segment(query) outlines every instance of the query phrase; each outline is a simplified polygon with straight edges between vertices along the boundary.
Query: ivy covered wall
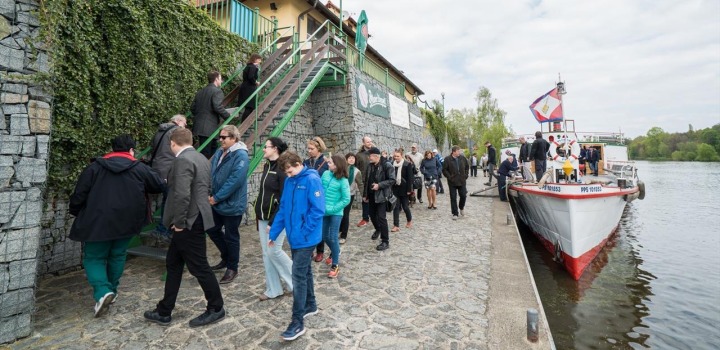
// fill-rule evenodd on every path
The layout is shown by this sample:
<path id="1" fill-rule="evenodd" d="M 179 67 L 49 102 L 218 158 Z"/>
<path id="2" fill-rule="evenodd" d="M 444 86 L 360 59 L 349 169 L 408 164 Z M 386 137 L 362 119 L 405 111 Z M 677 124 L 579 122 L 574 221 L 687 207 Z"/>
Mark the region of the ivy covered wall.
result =
<path id="1" fill-rule="evenodd" d="M 215 69 L 226 75 L 243 66 L 247 57 L 258 49 L 255 45 L 222 29 L 201 10 L 191 6 L 188 0 L 44 0 L 39 11 L 43 32 L 38 41 L 50 48 L 50 73 L 45 77 L 54 92 L 48 188 L 42 220 L 38 274 L 56 273 L 77 268 L 81 261 L 81 244 L 66 238 L 73 220 L 67 210 L 67 196 L 73 190 L 78 175 L 91 159 L 109 151 L 109 142 L 116 134 L 129 133 L 135 138 L 140 149 L 148 145 L 159 123 L 166 121 L 174 114 L 187 112 L 196 91 L 207 84 L 206 72 Z"/>
<path id="2" fill-rule="evenodd" d="M 41 18 L 47 41 L 52 48 L 50 85 L 54 88 L 54 117 L 52 130 L 49 185 L 51 192 L 65 195 L 72 191 L 77 176 L 91 158 L 100 155 L 109 148 L 109 140 L 118 133 L 129 133 L 135 137 L 140 148 L 146 146 L 160 122 L 168 120 L 172 115 L 188 111 L 195 92 L 206 85 L 206 72 L 216 69 L 225 75 L 234 71 L 239 63 L 242 68 L 246 57 L 257 50 L 256 46 L 216 25 L 202 10 L 192 7 L 188 0 L 85 0 L 81 1 L 45 0 Z"/>

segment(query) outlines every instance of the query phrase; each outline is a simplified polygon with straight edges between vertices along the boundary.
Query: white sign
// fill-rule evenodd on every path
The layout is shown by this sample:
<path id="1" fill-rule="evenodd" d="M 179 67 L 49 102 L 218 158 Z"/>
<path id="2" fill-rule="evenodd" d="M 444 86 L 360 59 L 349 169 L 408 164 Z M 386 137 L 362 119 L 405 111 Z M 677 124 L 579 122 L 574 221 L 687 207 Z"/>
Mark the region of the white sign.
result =
<path id="1" fill-rule="evenodd" d="M 400 126 L 408 129 L 410 128 L 409 121 L 409 111 L 408 106 L 404 99 L 397 98 L 397 97 L 391 94 L 388 94 L 389 99 L 390 111 L 390 115 L 392 124 Z"/>
<path id="2" fill-rule="evenodd" d="M 410 113 L 410 122 L 421 127 L 425 126 L 424 125 L 424 120 L 420 117 L 412 113 Z"/>

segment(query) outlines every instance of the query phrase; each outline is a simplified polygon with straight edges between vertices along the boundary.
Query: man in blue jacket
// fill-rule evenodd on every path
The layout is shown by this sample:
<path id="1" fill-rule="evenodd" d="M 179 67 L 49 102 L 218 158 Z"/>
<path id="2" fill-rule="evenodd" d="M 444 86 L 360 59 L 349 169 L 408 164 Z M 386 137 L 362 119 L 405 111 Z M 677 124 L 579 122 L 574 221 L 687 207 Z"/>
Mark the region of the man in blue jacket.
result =
<path id="1" fill-rule="evenodd" d="M 220 130 L 219 137 L 221 146 L 211 158 L 211 194 L 209 201 L 212 208 L 215 226 L 206 232 L 221 253 L 221 262 L 211 268 L 217 270 L 227 268 L 219 283 L 224 284 L 232 282 L 237 275 L 239 262 L 240 240 L 238 228 L 247 204 L 247 172 L 249 164 L 248 150 L 245 144 L 239 140 L 239 132 L 236 126 L 229 125 Z M 225 233 L 221 232 L 224 225 Z"/>
<path id="2" fill-rule="evenodd" d="M 316 302 L 311 264 L 313 252 L 322 237 L 322 224 L 325 211 L 325 198 L 322 183 L 317 171 L 303 166 L 301 158 L 295 152 L 285 151 L 277 160 L 279 169 L 283 169 L 288 177 L 285 181 L 278 211 L 270 228 L 268 245 L 272 247 L 281 232 L 285 230 L 293 261 L 292 270 L 293 294 L 292 321 L 286 330 L 281 335 L 284 340 L 294 340 L 305 333 L 304 318 L 316 314 L 318 310 Z"/>

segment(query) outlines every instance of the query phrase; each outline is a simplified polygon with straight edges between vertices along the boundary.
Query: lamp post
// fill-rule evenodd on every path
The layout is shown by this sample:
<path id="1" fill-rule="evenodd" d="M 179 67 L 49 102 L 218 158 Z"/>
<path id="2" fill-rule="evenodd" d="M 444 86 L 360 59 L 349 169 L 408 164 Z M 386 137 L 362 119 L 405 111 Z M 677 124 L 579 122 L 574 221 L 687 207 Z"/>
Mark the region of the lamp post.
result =
<path id="1" fill-rule="evenodd" d="M 447 131 L 447 121 L 445 111 L 445 93 L 443 92 L 441 92 L 442 104 L 442 116 L 445 127 L 445 138 L 448 138 Z M 448 143 L 449 145 L 449 141 L 448 139 Z"/>

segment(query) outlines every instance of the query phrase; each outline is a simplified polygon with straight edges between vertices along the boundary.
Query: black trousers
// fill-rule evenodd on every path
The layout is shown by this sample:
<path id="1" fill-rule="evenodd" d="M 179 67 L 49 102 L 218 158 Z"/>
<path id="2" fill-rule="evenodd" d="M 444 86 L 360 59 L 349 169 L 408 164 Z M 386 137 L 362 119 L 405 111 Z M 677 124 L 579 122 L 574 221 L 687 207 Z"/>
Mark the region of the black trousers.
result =
<path id="1" fill-rule="evenodd" d="M 406 194 L 406 196 L 397 196 L 397 202 L 393 211 L 393 226 L 399 226 L 399 221 L 400 211 L 403 210 L 405 214 L 408 223 L 412 221 L 412 216 L 409 205 L 409 198 Z"/>
<path id="2" fill-rule="evenodd" d="M 451 208 L 452 215 L 456 216 L 459 215 L 458 209 L 463 210 L 465 206 L 467 194 L 467 190 L 465 185 L 461 186 L 455 186 L 448 184 L 450 196 Z M 459 206 L 457 201 L 458 193 L 460 198 L 459 201 Z"/>
<path id="3" fill-rule="evenodd" d="M 476 166 L 471 166 L 471 169 L 470 176 L 477 177 L 477 175 L 478 167 Z"/>
<path id="4" fill-rule="evenodd" d="M 353 202 L 354 204 L 355 195 L 353 195 L 352 194 L 350 203 L 345 207 L 343 212 L 343 216 L 340 227 L 340 238 L 342 239 L 346 239 L 349 229 L 350 213 Z"/>
<path id="5" fill-rule="evenodd" d="M 381 234 L 381 241 L 384 242 L 389 243 L 389 234 L 388 223 L 386 217 L 386 203 L 375 203 L 374 198 L 374 194 L 372 191 L 369 195 L 369 210 L 370 218 L 372 222 L 375 227 Z"/>
<path id="6" fill-rule="evenodd" d="M 210 159 L 214 154 L 218 147 L 218 143 L 216 140 L 212 140 L 207 144 L 208 145 L 199 152 L 204 155 L 206 158 Z M 198 147 L 199 147 L 209 138 L 206 136 L 198 136 L 198 140 L 199 142 Z"/>
<path id="7" fill-rule="evenodd" d="M 208 310 L 218 311 L 223 308 L 223 299 L 218 281 L 208 263 L 206 252 L 206 241 L 203 224 L 202 216 L 198 215 L 191 229 L 185 229 L 180 232 L 173 232 L 171 241 L 166 258 L 167 279 L 165 284 L 164 297 L 157 305 L 158 314 L 165 316 L 170 315 L 174 308 L 181 283 L 184 266 L 187 265 L 190 274 L 196 277 L 204 293 Z"/>

